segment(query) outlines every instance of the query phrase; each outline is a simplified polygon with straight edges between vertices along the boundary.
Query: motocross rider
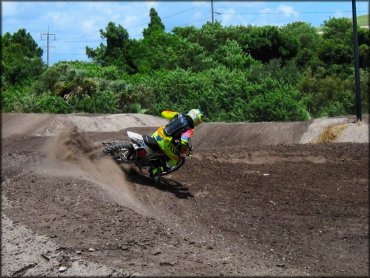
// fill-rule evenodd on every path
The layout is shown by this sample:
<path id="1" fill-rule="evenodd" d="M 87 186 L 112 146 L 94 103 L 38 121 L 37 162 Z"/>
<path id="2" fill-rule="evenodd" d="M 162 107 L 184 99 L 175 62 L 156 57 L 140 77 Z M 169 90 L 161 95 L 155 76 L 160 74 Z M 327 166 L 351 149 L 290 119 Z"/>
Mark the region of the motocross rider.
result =
<path id="1" fill-rule="evenodd" d="M 188 141 L 193 133 L 194 127 L 202 123 L 203 119 L 202 118 L 203 116 L 199 109 L 192 109 L 186 114 L 168 110 L 162 111 L 161 116 L 171 121 L 167 125 L 159 127 L 153 134 L 152 136 L 157 142 L 162 151 L 168 156 L 169 160 L 163 165 L 156 167 L 151 167 L 149 171 L 150 178 L 158 179 L 161 173 L 165 170 L 176 165 L 180 158 L 179 156 L 178 149 L 182 154 L 189 155 L 189 148 Z M 176 146 L 176 141 L 178 142 L 180 146 Z"/>

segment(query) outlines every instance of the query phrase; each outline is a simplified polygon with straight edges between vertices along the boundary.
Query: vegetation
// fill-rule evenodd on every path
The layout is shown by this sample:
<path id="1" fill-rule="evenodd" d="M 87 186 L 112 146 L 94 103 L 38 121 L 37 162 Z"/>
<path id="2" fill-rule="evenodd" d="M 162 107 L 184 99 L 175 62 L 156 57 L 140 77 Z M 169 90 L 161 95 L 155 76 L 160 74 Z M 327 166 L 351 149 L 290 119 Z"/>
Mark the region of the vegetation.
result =
<path id="1" fill-rule="evenodd" d="M 358 16 L 357 18 L 357 22 L 359 26 L 364 26 L 368 27 L 369 25 L 369 15 L 361 15 L 363 16 Z"/>
<path id="2" fill-rule="evenodd" d="M 1 37 L 3 56 L 1 67 L 2 73 L 2 112 L 37 112 L 60 113 L 84 112 L 97 113 L 145 113 L 158 115 L 163 108 L 184 111 L 193 108 L 200 108 L 204 113 L 207 121 L 299 121 L 316 117 L 355 114 L 352 24 L 349 18 L 331 18 L 321 25 L 322 34 L 306 22 L 294 22 L 281 27 L 271 26 L 223 26 L 218 22 L 204 24 L 201 28 L 189 27 L 177 27 L 168 33 L 156 10 L 151 8 L 149 26 L 143 30 L 143 39 L 130 39 L 127 30 L 122 26 L 110 21 L 105 29 L 100 30 L 101 37 L 107 42 L 94 49 L 86 47 L 86 53 L 91 62 L 60 62 L 46 68 L 41 59 L 42 50 L 24 28 L 13 34 L 6 33 Z M 363 114 L 368 112 L 370 37 L 368 29 L 359 28 L 360 65 Z"/>

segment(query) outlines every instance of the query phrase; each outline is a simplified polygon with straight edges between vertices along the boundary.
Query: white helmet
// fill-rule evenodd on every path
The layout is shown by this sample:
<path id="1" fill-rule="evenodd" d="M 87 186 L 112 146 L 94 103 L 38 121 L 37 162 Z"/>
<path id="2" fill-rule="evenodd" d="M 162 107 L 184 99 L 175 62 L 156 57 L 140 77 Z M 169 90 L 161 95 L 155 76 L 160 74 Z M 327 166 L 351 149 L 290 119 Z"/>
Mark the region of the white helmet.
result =
<path id="1" fill-rule="evenodd" d="M 193 120 L 194 126 L 196 126 L 202 123 L 203 122 L 203 118 L 202 120 L 203 115 L 200 111 L 199 109 L 192 109 L 186 114 Z"/>

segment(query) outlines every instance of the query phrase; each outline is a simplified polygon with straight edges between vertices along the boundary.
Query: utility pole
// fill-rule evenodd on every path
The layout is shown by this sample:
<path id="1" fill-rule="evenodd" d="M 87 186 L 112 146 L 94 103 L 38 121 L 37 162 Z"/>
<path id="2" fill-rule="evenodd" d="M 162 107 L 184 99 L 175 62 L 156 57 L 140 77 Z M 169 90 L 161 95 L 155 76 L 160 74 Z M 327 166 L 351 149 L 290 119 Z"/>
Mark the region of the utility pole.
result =
<path id="1" fill-rule="evenodd" d="M 46 36 L 47 44 L 46 46 L 47 50 L 47 66 L 49 66 L 49 49 L 50 47 L 54 47 L 55 46 L 50 46 L 49 41 L 50 43 L 50 36 L 53 36 L 54 38 L 54 42 L 55 40 L 55 34 L 50 34 L 49 31 L 49 25 L 48 28 L 48 32 L 45 34 L 39 34 L 41 35 L 41 39 L 42 41 L 42 37 L 43 35 Z"/>
<path id="2" fill-rule="evenodd" d="M 211 6 L 212 20 L 212 24 L 214 24 L 214 13 L 213 0 L 211 0 Z"/>
<path id="3" fill-rule="evenodd" d="M 361 104 L 361 94 L 360 85 L 359 64 L 359 58 L 358 41 L 357 24 L 356 5 L 356 1 L 352 0 L 352 11 L 353 31 L 353 42 L 354 46 L 355 66 L 355 93 L 356 113 L 357 121 L 362 121 Z"/>

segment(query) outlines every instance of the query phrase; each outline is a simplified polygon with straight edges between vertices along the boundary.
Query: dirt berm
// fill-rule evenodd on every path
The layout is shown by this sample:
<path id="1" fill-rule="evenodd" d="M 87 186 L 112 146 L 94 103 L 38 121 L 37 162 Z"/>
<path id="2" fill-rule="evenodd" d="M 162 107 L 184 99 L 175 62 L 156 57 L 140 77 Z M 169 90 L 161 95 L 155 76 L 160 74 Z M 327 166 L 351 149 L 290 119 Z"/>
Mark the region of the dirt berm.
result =
<path id="1" fill-rule="evenodd" d="M 159 117 L 137 114 L 97 115 L 76 114 L 72 115 L 18 114 L 2 114 L 2 221 L 1 276 L 208 276 L 346 276 L 369 277 L 368 227 L 369 207 L 368 193 L 369 171 L 369 144 L 368 115 L 358 124 L 353 117 L 325 118 L 305 122 L 275 123 L 206 123 L 196 128 L 193 139 L 194 155 L 180 170 L 166 177 L 159 183 L 153 183 L 145 172 L 126 166 L 118 165 L 108 158 L 101 156 L 100 148 L 103 141 L 127 140 L 126 130 L 149 134 L 167 121 Z"/>

